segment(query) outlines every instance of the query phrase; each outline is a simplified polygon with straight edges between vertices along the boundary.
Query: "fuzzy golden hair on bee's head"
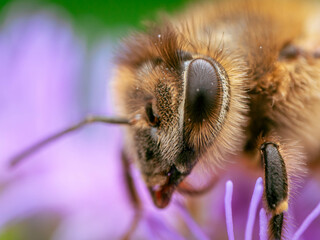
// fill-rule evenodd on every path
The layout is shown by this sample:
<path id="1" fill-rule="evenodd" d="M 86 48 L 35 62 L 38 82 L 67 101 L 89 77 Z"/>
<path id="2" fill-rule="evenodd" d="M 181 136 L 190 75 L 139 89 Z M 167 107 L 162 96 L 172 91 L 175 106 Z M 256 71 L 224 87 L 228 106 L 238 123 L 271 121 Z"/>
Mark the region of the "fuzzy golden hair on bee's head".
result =
<path id="1" fill-rule="evenodd" d="M 140 116 L 140 120 L 127 131 L 129 154 L 137 161 L 148 187 L 162 186 L 168 183 L 168 176 L 173 176 L 175 171 L 174 185 L 178 185 L 191 171 L 199 161 L 210 161 L 214 167 L 230 154 L 235 153 L 241 149 L 244 136 L 243 131 L 246 111 L 245 74 L 247 70 L 244 63 L 236 55 L 231 56 L 228 52 L 224 50 L 221 41 L 212 41 L 213 37 L 210 32 L 201 36 L 197 35 L 196 24 L 180 28 L 167 24 L 161 28 L 154 28 L 150 33 L 139 33 L 124 41 L 124 45 L 119 54 L 115 85 L 115 89 L 122 114 L 129 117 Z M 158 120 L 155 124 L 154 119 Z"/>

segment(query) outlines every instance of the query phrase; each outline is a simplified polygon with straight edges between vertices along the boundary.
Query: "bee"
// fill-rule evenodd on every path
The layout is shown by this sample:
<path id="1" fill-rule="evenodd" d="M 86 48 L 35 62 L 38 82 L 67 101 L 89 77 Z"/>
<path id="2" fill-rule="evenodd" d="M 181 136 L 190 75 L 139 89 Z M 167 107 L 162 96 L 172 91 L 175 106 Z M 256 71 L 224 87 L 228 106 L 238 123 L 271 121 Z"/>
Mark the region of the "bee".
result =
<path id="1" fill-rule="evenodd" d="M 314 5 L 293 1 L 237 1 L 207 2 L 195 4 L 172 17 L 163 17 L 158 23 L 150 24 L 146 32 L 134 33 L 124 40 L 117 54 L 117 65 L 114 83 L 114 88 L 119 115 L 125 118 L 91 117 L 76 125 L 41 142 L 13 159 L 12 165 L 16 164 L 27 155 L 47 143 L 67 133 L 92 122 L 106 122 L 126 125 L 126 139 L 123 159 L 131 158 L 137 165 L 150 192 L 155 205 L 160 208 L 167 207 L 173 194 L 185 181 L 196 166 L 205 163 L 215 169 L 230 159 L 240 156 L 257 170 L 262 172 L 264 177 L 264 200 L 267 211 L 271 214 L 269 234 L 271 239 L 282 239 L 285 212 L 287 211 L 294 178 L 303 172 L 304 165 L 315 166 L 319 165 L 320 131 L 318 123 L 320 116 L 320 18 Z M 134 187 L 129 178 L 131 193 L 135 195 Z M 124 159 L 124 164 L 128 166 L 128 161 Z"/>

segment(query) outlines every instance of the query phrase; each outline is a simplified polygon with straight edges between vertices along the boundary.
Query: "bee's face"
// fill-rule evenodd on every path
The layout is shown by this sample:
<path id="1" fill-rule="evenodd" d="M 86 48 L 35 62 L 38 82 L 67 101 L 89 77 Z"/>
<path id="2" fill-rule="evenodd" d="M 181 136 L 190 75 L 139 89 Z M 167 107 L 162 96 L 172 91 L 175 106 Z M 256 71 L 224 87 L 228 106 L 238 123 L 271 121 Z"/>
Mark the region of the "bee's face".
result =
<path id="1" fill-rule="evenodd" d="M 174 190 L 184 178 L 188 176 L 197 162 L 212 146 L 223 125 L 229 106 L 229 80 L 227 74 L 222 65 L 212 57 L 183 49 L 165 35 L 159 35 L 159 39 L 146 42 L 144 52 L 136 51 L 132 58 L 128 57 L 123 60 L 118 70 L 117 88 L 125 115 L 139 118 L 136 124 L 128 130 L 130 144 L 145 181 L 152 194 L 155 204 L 159 207 L 164 207 L 168 204 Z M 132 45 L 130 49 L 136 49 Z"/>

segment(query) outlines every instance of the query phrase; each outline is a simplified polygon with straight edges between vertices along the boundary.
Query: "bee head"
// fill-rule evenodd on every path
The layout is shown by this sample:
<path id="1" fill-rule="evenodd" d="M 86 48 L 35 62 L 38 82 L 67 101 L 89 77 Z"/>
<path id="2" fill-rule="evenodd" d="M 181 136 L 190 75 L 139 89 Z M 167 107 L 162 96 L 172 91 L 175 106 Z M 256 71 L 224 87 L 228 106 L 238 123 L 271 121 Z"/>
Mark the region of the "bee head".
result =
<path id="1" fill-rule="evenodd" d="M 134 40 L 129 41 L 121 55 L 118 67 L 118 77 L 116 81 L 116 89 L 122 111 L 129 116 L 139 118 L 136 124 L 128 129 L 127 142 L 129 153 L 137 162 L 146 184 L 152 195 L 155 205 L 161 208 L 167 206 L 175 189 L 190 173 L 199 160 L 204 157 L 214 144 L 223 127 L 229 107 L 230 102 L 229 97 L 230 93 L 228 76 L 223 66 L 213 57 L 186 50 L 179 42 L 177 37 L 171 30 L 164 33 L 157 34 L 153 37 L 137 36 Z"/>

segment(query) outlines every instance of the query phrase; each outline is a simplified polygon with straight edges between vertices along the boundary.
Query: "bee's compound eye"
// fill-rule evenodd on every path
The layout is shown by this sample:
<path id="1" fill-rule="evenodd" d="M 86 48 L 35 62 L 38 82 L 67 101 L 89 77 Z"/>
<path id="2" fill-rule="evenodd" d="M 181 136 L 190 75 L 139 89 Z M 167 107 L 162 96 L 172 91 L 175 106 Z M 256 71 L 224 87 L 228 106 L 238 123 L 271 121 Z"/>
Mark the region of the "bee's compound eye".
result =
<path id="1" fill-rule="evenodd" d="M 148 119 L 148 122 L 150 126 L 155 127 L 159 126 L 159 118 L 154 112 L 152 106 L 152 102 L 148 102 L 145 107 L 146 114 Z"/>
<path id="2" fill-rule="evenodd" d="M 214 109 L 216 104 L 219 83 L 219 79 L 215 68 L 209 60 L 198 58 L 191 61 L 187 67 L 185 77 L 186 84 L 185 107 L 186 114 L 191 118 L 193 122 L 199 122 L 205 120 Z"/>

